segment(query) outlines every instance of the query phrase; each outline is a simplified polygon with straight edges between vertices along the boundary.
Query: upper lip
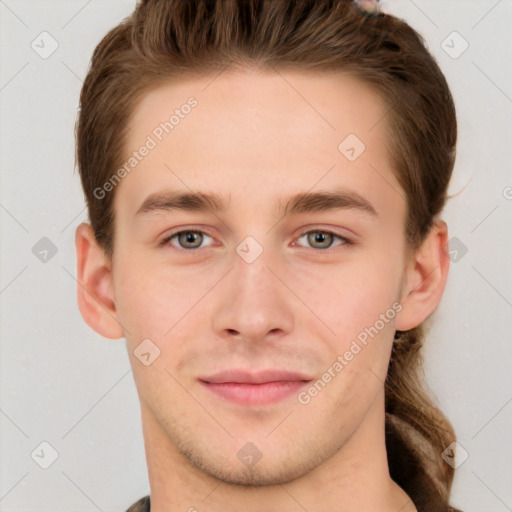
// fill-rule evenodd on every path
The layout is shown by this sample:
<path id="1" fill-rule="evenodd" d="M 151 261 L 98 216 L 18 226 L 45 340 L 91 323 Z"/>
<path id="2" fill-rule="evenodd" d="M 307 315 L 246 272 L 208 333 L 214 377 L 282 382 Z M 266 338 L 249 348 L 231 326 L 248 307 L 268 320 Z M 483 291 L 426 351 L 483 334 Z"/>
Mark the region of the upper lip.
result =
<path id="1" fill-rule="evenodd" d="M 208 377 L 200 378 L 200 380 L 211 383 L 228 383 L 226 382 L 257 384 L 282 381 L 308 381 L 313 380 L 307 376 L 298 372 L 283 370 L 279 370 L 269 369 L 257 371 L 251 371 L 239 369 L 233 369 L 220 372 Z"/>

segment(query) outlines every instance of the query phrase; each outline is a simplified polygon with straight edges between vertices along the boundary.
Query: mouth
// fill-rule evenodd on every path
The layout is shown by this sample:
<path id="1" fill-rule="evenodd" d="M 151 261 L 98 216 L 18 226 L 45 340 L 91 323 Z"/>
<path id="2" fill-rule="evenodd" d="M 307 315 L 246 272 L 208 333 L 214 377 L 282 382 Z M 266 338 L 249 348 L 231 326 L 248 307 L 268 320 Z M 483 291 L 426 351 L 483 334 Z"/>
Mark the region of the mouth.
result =
<path id="1" fill-rule="evenodd" d="M 256 373 L 252 373 L 244 370 L 229 370 L 209 377 L 199 378 L 200 382 L 206 389 L 228 401 L 244 406 L 259 405 L 269 405 L 280 401 L 300 392 L 312 379 L 301 373 L 279 370 L 264 370 Z"/>

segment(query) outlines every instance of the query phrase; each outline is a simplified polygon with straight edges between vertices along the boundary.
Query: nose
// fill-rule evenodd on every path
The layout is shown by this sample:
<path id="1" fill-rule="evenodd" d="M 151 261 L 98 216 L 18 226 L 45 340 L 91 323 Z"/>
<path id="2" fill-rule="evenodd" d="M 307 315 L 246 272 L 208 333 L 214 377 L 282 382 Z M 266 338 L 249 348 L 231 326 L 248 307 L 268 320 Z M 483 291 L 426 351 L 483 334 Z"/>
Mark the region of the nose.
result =
<path id="1" fill-rule="evenodd" d="M 277 266 L 276 262 L 270 262 L 265 250 L 261 255 L 250 263 L 235 254 L 232 270 L 225 277 L 221 285 L 221 291 L 216 295 L 215 306 L 212 317 L 213 327 L 217 335 L 225 340 L 236 339 L 241 339 L 249 341 L 256 341 L 283 336 L 292 331 L 294 324 L 293 295 L 286 285 L 286 273 L 282 266 Z"/>

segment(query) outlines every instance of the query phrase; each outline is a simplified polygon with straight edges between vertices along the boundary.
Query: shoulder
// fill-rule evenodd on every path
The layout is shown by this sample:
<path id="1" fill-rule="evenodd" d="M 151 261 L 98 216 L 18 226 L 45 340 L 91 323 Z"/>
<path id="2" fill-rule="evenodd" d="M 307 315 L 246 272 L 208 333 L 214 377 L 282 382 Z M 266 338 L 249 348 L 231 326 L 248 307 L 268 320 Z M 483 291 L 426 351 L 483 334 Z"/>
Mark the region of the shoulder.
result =
<path id="1" fill-rule="evenodd" d="M 126 510 L 126 512 L 150 512 L 150 498 L 151 497 L 148 496 L 144 497 L 139 500 Z"/>

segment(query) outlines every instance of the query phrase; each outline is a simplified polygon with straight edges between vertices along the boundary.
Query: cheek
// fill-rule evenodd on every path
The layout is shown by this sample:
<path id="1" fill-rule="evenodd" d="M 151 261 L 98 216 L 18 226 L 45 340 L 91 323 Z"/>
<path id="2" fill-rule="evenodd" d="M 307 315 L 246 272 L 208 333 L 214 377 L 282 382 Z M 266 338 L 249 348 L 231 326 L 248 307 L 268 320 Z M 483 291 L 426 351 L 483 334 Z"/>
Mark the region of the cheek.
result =
<path id="1" fill-rule="evenodd" d="M 148 265 L 141 262 L 138 268 L 136 256 L 119 262 L 116 271 L 114 283 L 116 295 L 116 309 L 119 320 L 128 331 L 127 340 L 133 345 L 145 338 L 150 338 L 163 348 L 169 345 L 168 340 L 185 325 L 189 330 L 199 326 L 193 321 L 204 306 L 202 300 L 219 278 L 206 270 L 192 272 L 182 268 L 171 268 L 167 265 Z"/>
<path id="2" fill-rule="evenodd" d="M 146 269 L 140 272 L 136 271 L 136 266 L 131 264 L 118 269 L 114 285 L 116 293 L 116 309 L 119 320 L 129 332 L 128 338 L 136 342 L 139 337 L 154 339 L 161 338 L 166 331 L 171 328 L 174 315 L 178 308 L 180 294 L 172 287 L 166 285 L 154 272 L 150 272 Z"/>
<path id="3" fill-rule="evenodd" d="M 370 252 L 361 250 L 353 253 L 338 264 L 320 265 L 305 264 L 293 271 L 293 286 L 302 301 L 336 336 L 343 335 L 343 340 L 356 335 L 363 329 L 372 325 L 384 314 L 389 311 L 388 316 L 394 318 L 395 311 L 391 309 L 397 298 L 400 279 L 400 263 L 390 251 L 383 250 Z"/>

